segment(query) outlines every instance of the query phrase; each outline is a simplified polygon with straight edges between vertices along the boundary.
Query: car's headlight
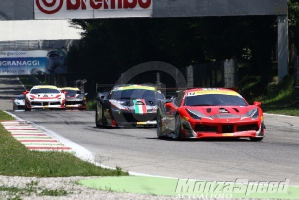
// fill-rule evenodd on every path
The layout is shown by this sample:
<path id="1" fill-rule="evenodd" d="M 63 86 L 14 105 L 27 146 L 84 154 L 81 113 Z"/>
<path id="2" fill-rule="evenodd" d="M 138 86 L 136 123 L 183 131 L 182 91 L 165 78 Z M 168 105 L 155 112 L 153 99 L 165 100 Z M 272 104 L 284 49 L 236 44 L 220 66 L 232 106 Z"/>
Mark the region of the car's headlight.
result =
<path id="1" fill-rule="evenodd" d="M 186 110 L 190 116 L 194 119 L 195 119 L 201 120 L 202 115 L 199 114 L 201 113 L 193 111 L 188 109 L 186 109 Z"/>
<path id="2" fill-rule="evenodd" d="M 251 117 L 253 119 L 257 119 L 259 115 L 259 112 L 257 108 L 255 108 L 250 110 L 246 113 L 245 117 Z"/>
<path id="3" fill-rule="evenodd" d="M 84 99 L 85 101 L 84 95 L 82 94 L 79 95 L 75 98 L 82 100 Z"/>

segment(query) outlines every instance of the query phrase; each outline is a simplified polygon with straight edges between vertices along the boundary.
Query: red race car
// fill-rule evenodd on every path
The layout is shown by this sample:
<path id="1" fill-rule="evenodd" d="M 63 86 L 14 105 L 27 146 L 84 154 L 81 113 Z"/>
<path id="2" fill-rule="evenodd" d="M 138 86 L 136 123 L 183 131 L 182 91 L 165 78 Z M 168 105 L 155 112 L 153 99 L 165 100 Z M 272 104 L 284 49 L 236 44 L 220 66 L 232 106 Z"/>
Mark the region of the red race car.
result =
<path id="1" fill-rule="evenodd" d="M 182 138 L 248 138 L 253 141 L 260 141 L 263 139 L 265 131 L 264 118 L 260 102 L 255 102 L 251 105 L 238 93 L 234 90 L 222 88 L 195 88 L 179 92 L 177 97 L 176 97 L 171 100 L 163 100 L 158 103 L 157 124 L 157 134 L 158 138 L 167 137 L 171 137 L 178 140 Z"/>

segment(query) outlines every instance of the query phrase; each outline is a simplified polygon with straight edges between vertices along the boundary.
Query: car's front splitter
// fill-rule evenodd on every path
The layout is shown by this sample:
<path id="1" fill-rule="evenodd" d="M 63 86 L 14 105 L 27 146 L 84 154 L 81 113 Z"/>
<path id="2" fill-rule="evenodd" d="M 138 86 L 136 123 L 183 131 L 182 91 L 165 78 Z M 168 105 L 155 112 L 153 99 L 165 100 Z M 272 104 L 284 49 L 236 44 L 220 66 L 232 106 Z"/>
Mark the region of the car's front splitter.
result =
<path id="1" fill-rule="evenodd" d="M 53 109 L 51 108 L 56 109 L 65 109 L 65 107 L 61 106 L 57 106 L 51 105 L 49 106 L 32 106 L 28 108 L 33 109 Z"/>
<path id="2" fill-rule="evenodd" d="M 71 104 L 73 105 L 67 105 L 66 103 L 65 108 L 68 109 L 86 109 L 86 106 L 84 105 L 79 104 L 77 105 Z"/>
<path id="3" fill-rule="evenodd" d="M 246 137 L 253 138 L 264 137 L 264 129 L 263 122 L 254 121 L 250 121 L 239 123 L 229 123 L 208 124 L 212 126 L 207 126 L 207 124 L 203 123 L 191 123 L 187 121 L 184 121 L 181 125 L 182 137 L 187 138 L 235 138 Z M 241 130 L 243 129 L 249 129 L 247 130 Z M 200 129 L 204 129 L 205 130 L 200 130 Z"/>
<path id="4" fill-rule="evenodd" d="M 149 126 L 153 125 L 154 126 L 158 123 L 155 121 L 140 121 L 138 122 L 117 122 L 117 126 L 121 127 L 124 126 L 131 126 L 129 125 L 134 126 Z"/>
<path id="5" fill-rule="evenodd" d="M 152 113 L 141 114 L 137 114 L 130 112 L 124 112 L 112 111 L 112 117 L 116 122 L 118 124 L 122 124 L 141 125 L 155 125 L 157 124 L 156 119 L 156 112 Z"/>

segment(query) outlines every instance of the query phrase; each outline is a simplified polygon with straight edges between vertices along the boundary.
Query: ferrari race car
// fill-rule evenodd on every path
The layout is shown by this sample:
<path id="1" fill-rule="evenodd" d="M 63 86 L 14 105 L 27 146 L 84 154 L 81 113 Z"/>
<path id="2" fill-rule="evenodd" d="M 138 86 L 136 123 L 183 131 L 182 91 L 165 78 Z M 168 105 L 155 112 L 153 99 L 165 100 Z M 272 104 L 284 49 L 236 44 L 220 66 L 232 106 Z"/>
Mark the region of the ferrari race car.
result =
<path id="1" fill-rule="evenodd" d="M 25 106 L 25 98 L 24 94 L 21 94 L 19 95 L 15 98 L 11 98 L 11 99 L 13 103 L 13 110 L 24 110 Z"/>
<path id="2" fill-rule="evenodd" d="M 103 127 L 110 126 L 112 127 L 134 125 L 132 126 L 140 125 L 145 126 L 152 125 L 156 126 L 157 105 L 157 101 L 165 99 L 164 95 L 153 86 L 151 85 L 144 85 L 128 84 L 126 85 L 120 85 L 116 86 L 106 95 L 102 93 L 98 93 L 97 99 L 97 103 L 95 117 L 95 122 L 97 127 Z"/>
<path id="3" fill-rule="evenodd" d="M 30 91 L 26 91 L 22 93 L 25 95 L 25 110 L 38 109 L 65 109 L 65 94 L 60 92 L 60 91 L 56 86 L 50 85 L 39 85 L 32 87 Z"/>
<path id="4" fill-rule="evenodd" d="M 222 88 L 195 88 L 182 91 L 176 97 L 171 100 L 163 100 L 158 103 L 157 120 L 157 134 L 158 138 L 167 137 L 171 137 L 178 140 L 182 138 L 248 138 L 253 141 L 260 141 L 263 139 L 265 131 L 264 118 L 260 102 L 255 102 L 251 105 L 238 93 L 233 90 Z"/>
<path id="5" fill-rule="evenodd" d="M 81 91 L 76 87 L 62 87 L 64 88 L 60 88 L 61 92 L 65 94 L 66 102 L 65 100 L 65 105 L 66 109 L 71 108 L 79 109 L 84 110 L 86 110 L 86 97 L 87 93 L 81 93 Z"/>

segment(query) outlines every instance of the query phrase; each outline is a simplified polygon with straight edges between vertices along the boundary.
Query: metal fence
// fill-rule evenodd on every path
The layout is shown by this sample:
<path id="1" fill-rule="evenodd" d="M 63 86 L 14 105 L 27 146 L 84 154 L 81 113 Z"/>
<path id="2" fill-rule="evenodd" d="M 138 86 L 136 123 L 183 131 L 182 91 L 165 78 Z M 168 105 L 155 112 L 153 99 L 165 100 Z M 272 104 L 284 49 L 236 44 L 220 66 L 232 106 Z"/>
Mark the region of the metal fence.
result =
<path id="1" fill-rule="evenodd" d="M 294 86 L 299 86 L 299 57 L 295 55 L 294 58 Z"/>
<path id="2" fill-rule="evenodd" d="M 73 45 L 78 45 L 80 40 L 19 40 L 15 41 L 0 41 L 0 51 L 18 51 L 37 50 L 48 50 L 57 48 L 66 47 L 68 48 Z"/>
<path id="3" fill-rule="evenodd" d="M 55 41 L 53 40 L 45 40 L 41 41 L 37 40 L 30 40 L 26 41 L 23 40 L 19 41 L 1 41 L 0 44 L 0 50 L 3 51 L 9 51 L 24 50 L 22 51 L 28 50 L 32 50 L 47 49 L 51 49 L 55 47 Z"/>
<path id="4" fill-rule="evenodd" d="M 295 101 L 297 106 L 299 106 L 299 57 L 295 55 L 294 58 L 294 95 Z"/>

